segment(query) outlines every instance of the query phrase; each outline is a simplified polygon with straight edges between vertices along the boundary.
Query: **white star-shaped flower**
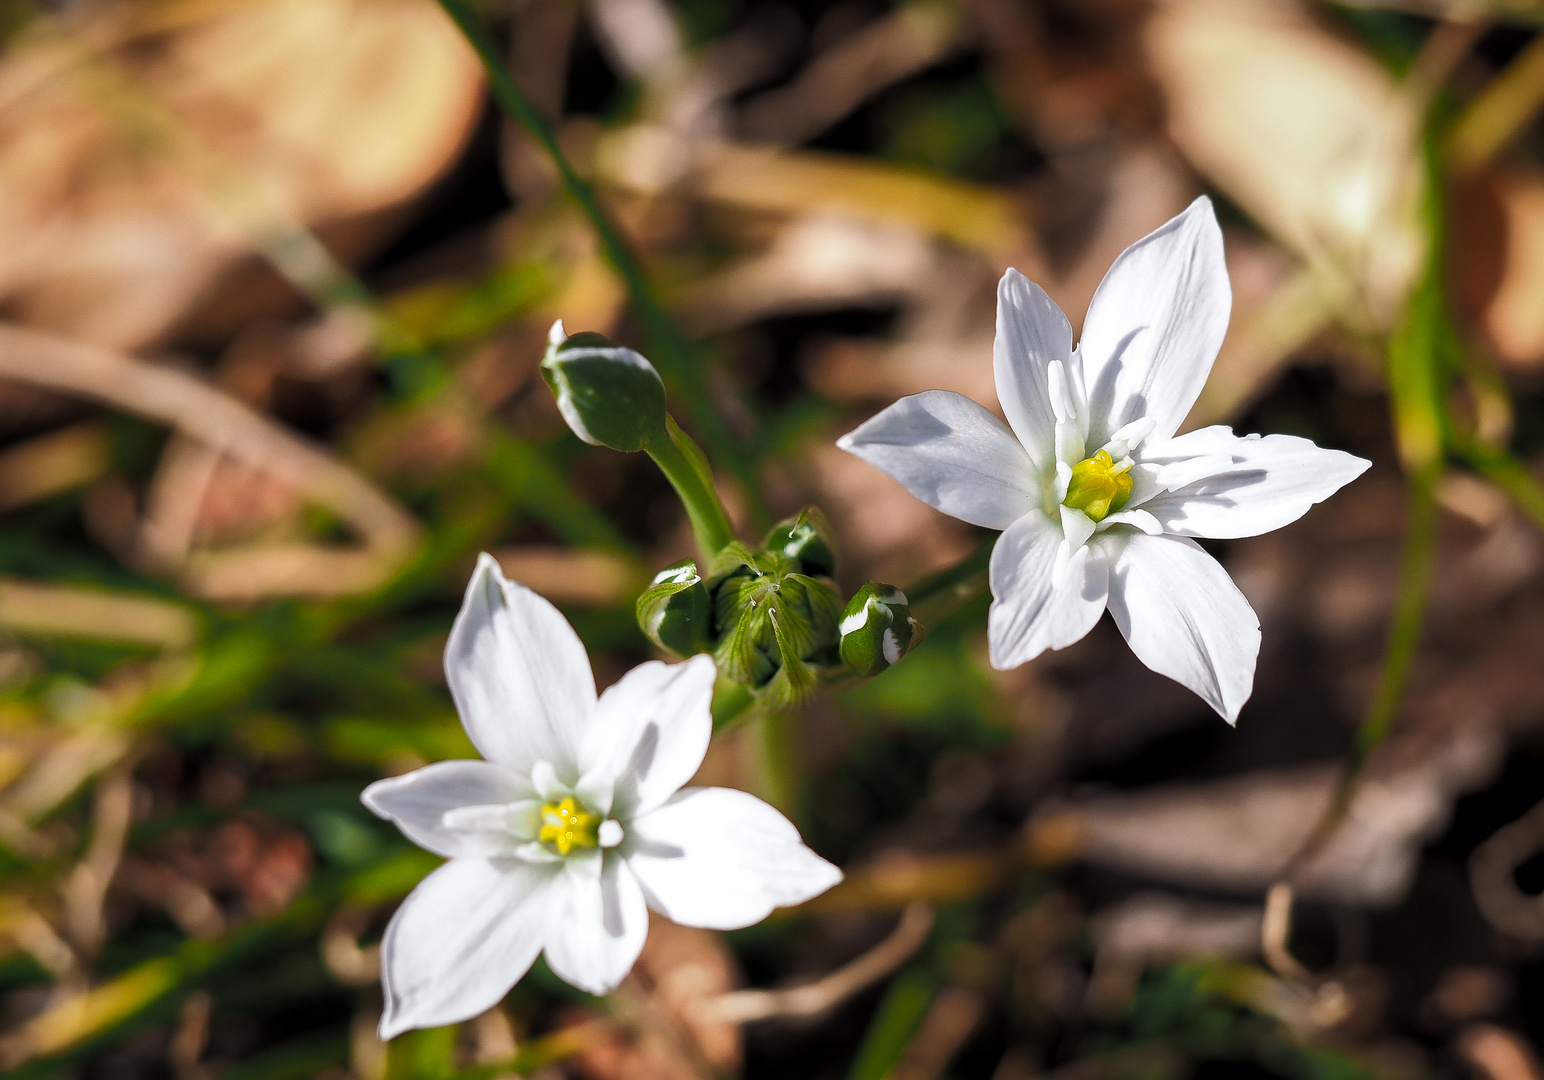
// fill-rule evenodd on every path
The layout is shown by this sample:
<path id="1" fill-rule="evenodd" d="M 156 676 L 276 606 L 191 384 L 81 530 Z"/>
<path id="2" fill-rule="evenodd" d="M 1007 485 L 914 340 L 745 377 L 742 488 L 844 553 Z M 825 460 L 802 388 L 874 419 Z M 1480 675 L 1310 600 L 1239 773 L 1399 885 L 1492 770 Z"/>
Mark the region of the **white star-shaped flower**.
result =
<path id="1" fill-rule="evenodd" d="M 466 1020 L 496 1005 L 543 951 L 553 972 L 593 995 L 612 991 L 630 970 L 647 936 L 648 907 L 683 925 L 716 929 L 740 928 L 764 919 L 773 908 L 806 901 L 839 881 L 842 873 L 804 846 L 795 827 L 774 808 L 744 792 L 719 788 L 681 788 L 697 770 L 709 745 L 715 664 L 704 654 L 676 666 L 653 661 L 636 667 L 598 698 L 585 649 L 570 625 L 549 602 L 505 578 L 491 556 L 481 556 L 447 646 L 444 666 L 463 726 L 485 760 L 445 761 L 369 786 L 362 801 L 422 847 L 449 858 L 409 895 L 388 925 L 381 954 L 385 1003 L 380 1035 Z"/>
<path id="2" fill-rule="evenodd" d="M 932 507 L 976 525 L 1003 531 L 990 557 L 989 649 L 993 666 L 1006 670 L 1085 637 L 1107 607 L 1132 650 L 1148 667 L 1187 686 L 1232 723 L 1251 691 L 1260 638 L 1258 618 L 1221 566 L 1191 538 L 1237 538 L 1271 531 L 1293 521 L 1364 471 L 1370 462 L 1287 435 L 1236 437 L 1228 427 L 1214 426 L 1174 436 L 1205 383 L 1226 331 L 1232 302 L 1220 232 L 1209 200 L 1201 196 L 1187 210 L 1119 255 L 1095 293 L 1076 349 L 1068 319 L 1043 290 L 1010 268 L 999 284 L 993 376 L 1008 426 L 976 402 L 951 392 L 931 391 L 899 400 L 837 443 L 891 476 Z"/>

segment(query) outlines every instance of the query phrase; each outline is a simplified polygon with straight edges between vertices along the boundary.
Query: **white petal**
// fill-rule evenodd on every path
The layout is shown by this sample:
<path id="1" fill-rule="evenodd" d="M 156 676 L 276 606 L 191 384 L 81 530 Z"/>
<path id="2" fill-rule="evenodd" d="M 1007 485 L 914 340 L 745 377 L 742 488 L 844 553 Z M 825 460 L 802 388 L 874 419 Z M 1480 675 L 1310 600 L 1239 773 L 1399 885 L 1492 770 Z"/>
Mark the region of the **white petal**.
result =
<path id="1" fill-rule="evenodd" d="M 1277 529 L 1301 517 L 1314 504 L 1325 499 L 1366 470 L 1371 462 L 1340 451 L 1320 448 L 1309 440 L 1287 435 L 1236 437 L 1227 427 L 1205 428 L 1168 441 L 1162 448 L 1164 456 L 1196 455 L 1195 460 L 1211 464 L 1207 474 L 1152 498 L 1143 506 L 1172 534 L 1215 538 L 1233 538 L 1256 535 Z M 1185 463 L 1179 459 L 1166 469 L 1182 469 Z"/>
<path id="2" fill-rule="evenodd" d="M 1189 538 L 1169 536 L 1153 537 L 1138 533 L 1128 536 L 1114 558 L 1109 585 L 1110 612 L 1134 653 L 1150 668 L 1190 688 L 1232 724 L 1251 692 L 1260 638 L 1258 618 L 1220 564 Z"/>
<path id="3" fill-rule="evenodd" d="M 994 344 L 994 375 L 1000 406 L 1018 438 L 1040 470 L 1051 465 L 1056 421 L 1048 384 L 1047 365 L 1054 361 L 1066 363 L 1072 355 L 1072 331 L 1066 316 L 1045 292 L 1015 269 L 1008 268 L 998 285 L 997 329 Z"/>
<path id="4" fill-rule="evenodd" d="M 517 853 L 519 847 L 537 837 L 541 825 L 542 801 L 537 799 L 526 799 L 508 803 L 472 805 L 459 807 L 446 811 L 442 820 L 445 827 L 455 832 L 488 834 L 487 839 L 498 846 L 482 855 Z"/>
<path id="5" fill-rule="evenodd" d="M 1109 564 L 1104 550 L 1085 546 L 1072 553 L 1062 574 L 1055 573 L 1056 553 L 1063 531 L 1037 510 L 1014 523 L 996 542 L 991 557 L 989 575 L 993 600 L 989 614 L 988 628 L 991 664 L 1002 671 L 1019 666 L 1048 649 L 1059 649 L 1078 641 L 1094 627 L 1105 607 Z"/>
<path id="6" fill-rule="evenodd" d="M 389 923 L 382 945 L 382 974 L 385 1004 L 379 1034 L 387 1040 L 408 1029 L 439 1026 L 468 1019 L 493 1007 L 524 974 L 541 950 L 546 929 L 546 900 L 555 875 L 552 869 L 507 860 L 453 859 L 424 879 L 403 902 Z"/>
<path id="7" fill-rule="evenodd" d="M 531 864 L 550 864 L 554 866 L 563 862 L 563 858 L 545 845 L 536 841 L 520 844 L 512 853 L 514 858 Z"/>
<path id="8" fill-rule="evenodd" d="M 507 834 L 496 831 L 453 830 L 444 826 L 445 813 L 466 806 L 511 803 L 531 797 L 534 793 L 527 779 L 490 761 L 454 760 L 435 763 L 401 776 L 378 781 L 368 786 L 360 796 L 365 806 L 378 816 L 393 821 L 411 841 L 434 853 L 446 857 L 486 856 L 508 851 L 511 844 Z"/>
<path id="9" fill-rule="evenodd" d="M 643 893 L 634 875 L 621 857 L 597 851 L 577 857 L 570 857 L 552 891 L 548 939 L 545 948 L 546 960 L 556 975 L 589 994 L 602 995 L 614 990 L 630 971 L 643 946 L 648 931 L 648 915 Z"/>
<path id="10" fill-rule="evenodd" d="M 773 908 L 801 903 L 823 892 L 842 879 L 841 872 L 803 844 L 795 827 L 773 807 L 745 792 L 721 788 L 684 789 L 663 806 L 634 821 L 627 859 L 644 887 L 651 907 L 681 925 L 727 930 L 751 925 L 765 918 Z"/>
<path id="11" fill-rule="evenodd" d="M 485 553 L 479 559 L 445 650 L 445 669 L 450 689 L 469 737 L 485 758 L 527 775 L 538 760 L 548 760 L 561 771 L 574 771 L 572 733 L 588 720 L 596 700 L 593 677 L 584 647 L 568 622 L 549 602 L 519 583 L 506 581 L 497 563 Z"/>
<path id="12" fill-rule="evenodd" d="M 560 799 L 571 792 L 570 787 L 561 780 L 554 765 L 544 758 L 536 761 L 530 772 L 532 786 L 538 795 L 544 800 L 550 801 Z"/>
<path id="13" fill-rule="evenodd" d="M 712 733 L 711 702 L 717 668 L 711 656 L 699 655 L 683 663 L 671 665 L 653 660 L 634 668 L 603 693 L 578 749 L 581 771 L 580 793 L 597 811 L 627 817 L 660 804 L 691 779 L 705 755 Z"/>
<path id="14" fill-rule="evenodd" d="M 1101 445 L 1117 429 L 1144 416 L 1153 419 L 1155 438 L 1171 436 L 1194 403 L 1210 371 L 1227 328 L 1231 306 L 1231 291 L 1223 254 L 1223 241 L 1210 201 L 1203 195 L 1181 214 L 1122 253 L 1105 276 L 1090 305 L 1080 344 L 1090 402 L 1089 445 Z"/>
<path id="15" fill-rule="evenodd" d="M 1040 501 L 1037 468 L 1014 435 L 996 416 L 969 398 L 948 391 L 929 391 L 903 398 L 839 440 L 837 444 L 903 484 L 915 497 L 947 514 L 986 528 L 1002 529 Z M 1046 428 L 1046 439 L 1052 438 L 1054 426 Z"/>

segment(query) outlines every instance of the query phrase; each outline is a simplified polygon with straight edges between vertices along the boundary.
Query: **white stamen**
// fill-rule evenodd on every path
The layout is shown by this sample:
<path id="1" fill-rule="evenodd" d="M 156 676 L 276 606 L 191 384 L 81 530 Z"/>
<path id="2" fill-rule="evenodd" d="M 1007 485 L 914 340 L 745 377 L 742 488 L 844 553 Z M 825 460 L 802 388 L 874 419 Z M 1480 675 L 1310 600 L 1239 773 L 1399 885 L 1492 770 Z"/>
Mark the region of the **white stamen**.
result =
<path id="1" fill-rule="evenodd" d="M 608 849 L 618 846 L 624 838 L 624 831 L 622 825 L 614 819 L 608 819 L 599 826 L 597 836 L 600 847 Z"/>
<path id="2" fill-rule="evenodd" d="M 1151 418 L 1143 417 L 1126 424 L 1116 431 L 1102 449 L 1106 450 L 1112 458 L 1118 460 L 1128 457 L 1132 450 L 1141 444 L 1153 430 L 1155 423 Z"/>
<path id="3" fill-rule="evenodd" d="M 1102 532 L 1115 525 L 1126 525 L 1131 526 L 1151 536 L 1161 535 L 1163 531 L 1162 526 L 1154 515 L 1144 509 L 1136 508 L 1109 515 L 1097 524 L 1098 531 Z"/>
<path id="4" fill-rule="evenodd" d="M 1060 361 L 1051 361 L 1047 366 L 1048 394 L 1052 410 L 1058 424 L 1070 422 L 1075 425 L 1077 417 L 1075 404 L 1072 400 L 1067 383 L 1067 378 L 1064 366 Z"/>
<path id="5" fill-rule="evenodd" d="M 1072 554 L 1072 549 L 1069 541 L 1065 539 L 1059 543 L 1054 557 L 1051 578 L 1052 589 L 1060 589 L 1066 582 Z"/>
<path id="6" fill-rule="evenodd" d="M 1058 507 L 1066 543 L 1069 547 L 1069 555 L 1082 547 L 1097 529 L 1097 523 L 1081 510 L 1063 504 Z"/>

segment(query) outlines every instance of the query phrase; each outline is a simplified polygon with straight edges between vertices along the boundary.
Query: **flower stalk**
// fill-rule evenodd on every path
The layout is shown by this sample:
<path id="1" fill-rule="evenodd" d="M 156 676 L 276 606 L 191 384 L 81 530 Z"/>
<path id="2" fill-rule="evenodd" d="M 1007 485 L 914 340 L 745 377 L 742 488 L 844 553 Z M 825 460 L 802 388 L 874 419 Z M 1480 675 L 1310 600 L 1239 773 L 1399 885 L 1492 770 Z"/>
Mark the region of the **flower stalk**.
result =
<path id="1" fill-rule="evenodd" d="M 686 510 L 702 555 L 709 562 L 734 538 L 727 513 L 716 492 L 707 459 L 695 442 L 678 426 L 667 411 L 664 383 L 652 363 L 638 352 L 591 331 L 568 336 L 560 319 L 550 328 L 548 349 L 540 365 L 562 415 L 570 430 L 585 443 L 628 453 L 646 450 L 676 491 Z"/>
<path id="2" fill-rule="evenodd" d="M 696 443 L 667 415 L 664 436 L 650 441 L 644 448 L 675 490 L 685 509 L 698 546 L 704 558 L 711 559 L 735 538 L 727 513 L 715 490 L 706 457 Z"/>
<path id="3" fill-rule="evenodd" d="M 589 220 L 596 233 L 605 256 L 627 288 L 631 308 L 672 392 L 684 398 L 690 419 L 715 454 L 755 497 L 752 465 L 717 412 L 698 373 L 693 347 L 658 300 L 639 262 L 599 202 L 591 185 L 578 174 L 562 149 L 553 126 L 524 94 L 503 60 L 474 5 L 466 0 L 440 0 L 441 6 L 458 27 L 480 59 L 488 77 L 490 89 L 499 106 L 543 147 L 556 166 L 563 189 Z M 752 505 L 752 519 L 760 515 L 759 507 Z"/>

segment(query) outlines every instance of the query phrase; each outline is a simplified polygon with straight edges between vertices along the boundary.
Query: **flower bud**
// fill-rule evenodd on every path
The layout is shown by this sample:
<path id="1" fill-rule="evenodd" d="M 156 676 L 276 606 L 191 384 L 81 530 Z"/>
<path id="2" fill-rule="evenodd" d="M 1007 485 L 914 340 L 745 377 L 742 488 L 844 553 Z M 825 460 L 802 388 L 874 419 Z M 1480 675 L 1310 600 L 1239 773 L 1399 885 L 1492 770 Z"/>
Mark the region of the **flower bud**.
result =
<path id="1" fill-rule="evenodd" d="M 817 508 L 809 507 L 796 517 L 781 522 L 770 531 L 764 545 L 764 549 L 784 556 L 791 560 L 801 573 L 818 577 L 834 576 L 836 562 L 829 524 Z"/>
<path id="2" fill-rule="evenodd" d="M 843 662 L 863 676 L 876 675 L 896 663 L 921 640 L 922 627 L 910 614 L 908 599 L 900 589 L 880 583 L 870 582 L 865 584 L 847 605 L 840 623 L 840 654 Z"/>
<path id="3" fill-rule="evenodd" d="M 708 650 L 712 637 L 712 606 L 709 591 L 694 562 L 688 559 L 667 568 L 655 576 L 650 586 L 638 597 L 636 615 L 640 628 L 656 645 L 681 657 Z"/>
<path id="4" fill-rule="evenodd" d="M 715 655 L 722 673 L 779 704 L 795 702 L 814 690 L 816 677 L 810 665 L 829 665 L 837 660 L 839 597 L 829 583 L 804 574 L 762 570 L 748 562 L 715 582 L 715 618 L 720 637 Z"/>
<path id="5" fill-rule="evenodd" d="M 653 366 L 645 357 L 599 334 L 586 332 L 566 337 L 560 320 L 549 333 L 549 346 L 541 366 L 562 415 L 574 434 L 587 443 L 626 452 L 640 451 L 656 438 L 663 437 L 666 423 L 666 403 L 663 382 Z"/>

